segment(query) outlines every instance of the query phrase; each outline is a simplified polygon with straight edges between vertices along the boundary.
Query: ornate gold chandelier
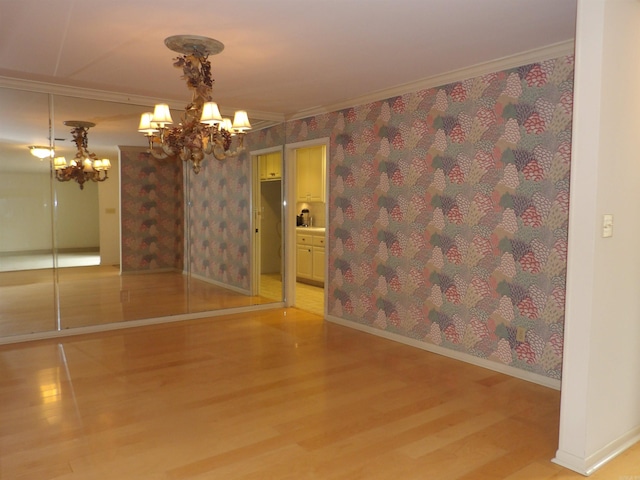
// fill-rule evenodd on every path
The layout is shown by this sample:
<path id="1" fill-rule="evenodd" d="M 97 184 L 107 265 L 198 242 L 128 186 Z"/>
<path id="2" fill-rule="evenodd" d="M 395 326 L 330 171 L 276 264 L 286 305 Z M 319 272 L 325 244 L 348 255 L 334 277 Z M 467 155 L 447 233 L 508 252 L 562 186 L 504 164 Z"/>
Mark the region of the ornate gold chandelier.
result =
<path id="1" fill-rule="evenodd" d="M 63 182 L 74 180 L 79 184 L 80 189 L 84 189 L 84 183 L 88 181 L 99 182 L 105 181 L 108 177 L 108 171 L 111 167 L 111 162 L 107 159 L 98 159 L 96 155 L 88 151 L 88 132 L 89 128 L 94 127 L 96 123 L 81 121 L 65 121 L 64 124 L 68 126 L 73 127 L 71 131 L 77 150 L 74 158 L 70 160 L 68 166 L 65 157 L 58 157 L 54 158 L 54 169 L 57 180 Z"/>
<path id="2" fill-rule="evenodd" d="M 244 149 L 244 137 L 251 128 L 246 111 L 236 111 L 233 122 L 228 119 L 223 119 L 216 103 L 212 101 L 213 80 L 211 74 L 211 66 L 207 56 L 220 53 L 225 46 L 219 41 L 205 37 L 186 35 L 177 35 L 165 39 L 165 45 L 170 49 L 183 55 L 174 59 L 174 66 L 182 69 L 187 86 L 192 92 L 192 101 L 186 106 L 179 125 L 174 127 L 168 104 L 156 104 L 153 112 L 142 113 L 138 130 L 148 138 L 149 146 L 148 150 L 155 158 L 162 159 L 177 156 L 185 162 L 192 161 L 195 174 L 200 171 L 202 162 L 206 155 L 212 154 L 218 161 L 236 155 Z M 237 136 L 238 140 L 236 150 L 231 150 L 232 136 Z"/>

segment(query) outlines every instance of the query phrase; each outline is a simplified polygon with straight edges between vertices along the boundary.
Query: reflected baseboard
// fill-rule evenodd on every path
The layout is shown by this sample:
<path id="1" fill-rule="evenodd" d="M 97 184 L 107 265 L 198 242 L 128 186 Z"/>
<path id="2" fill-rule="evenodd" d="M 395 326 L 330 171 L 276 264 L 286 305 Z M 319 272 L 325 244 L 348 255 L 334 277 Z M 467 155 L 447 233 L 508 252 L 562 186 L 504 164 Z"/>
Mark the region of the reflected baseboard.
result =
<path id="1" fill-rule="evenodd" d="M 28 270 L 34 270 L 51 269 L 54 265 L 54 256 L 51 250 L 38 250 L 40 251 L 20 252 L 5 252 L 0 255 L 0 272 L 8 272 Z M 57 264 L 58 268 L 67 268 L 85 266 L 95 266 L 100 265 L 100 252 L 94 249 L 66 249 L 57 252 Z"/>
<path id="2" fill-rule="evenodd" d="M 0 337 L 0 345 L 29 342 L 30 341 L 41 340 L 91 334 L 95 333 L 155 325 L 166 324 L 176 322 L 208 318 L 268 310 L 279 308 L 284 308 L 284 303 L 280 302 L 255 305 L 242 307 L 228 308 L 220 310 L 151 318 L 122 322 L 111 323 L 81 327 L 10 336 L 8 337 Z"/>
<path id="3" fill-rule="evenodd" d="M 109 266 L 77 267 L 76 268 L 32 270 L 2 273 L 0 279 L 0 338 L 24 335 L 29 336 L 48 334 L 54 331 L 107 325 L 158 318 L 180 318 L 176 316 L 225 311 L 232 309 L 278 304 L 282 306 L 282 298 L 276 300 L 258 295 L 252 296 L 193 278 L 189 278 L 180 272 L 147 272 L 147 274 L 121 275 L 117 267 Z M 54 289 L 54 278 L 58 283 Z"/>

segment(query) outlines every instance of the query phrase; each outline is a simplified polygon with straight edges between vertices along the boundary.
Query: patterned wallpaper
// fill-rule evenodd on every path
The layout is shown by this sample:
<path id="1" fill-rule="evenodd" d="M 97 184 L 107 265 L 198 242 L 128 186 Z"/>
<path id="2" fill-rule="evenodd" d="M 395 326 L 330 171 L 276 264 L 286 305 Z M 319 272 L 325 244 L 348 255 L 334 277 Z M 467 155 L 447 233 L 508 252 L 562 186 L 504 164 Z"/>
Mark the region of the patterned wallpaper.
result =
<path id="1" fill-rule="evenodd" d="M 573 78 L 573 57 L 566 56 L 296 121 L 247 135 L 248 151 L 324 137 L 331 137 L 328 169 L 330 187 L 327 260 L 329 264 L 328 293 L 329 315 L 557 379 L 561 378 L 567 241 Z M 222 162 L 207 160 L 200 175 L 188 174 L 188 193 L 192 203 L 188 237 L 192 273 L 241 289 L 249 290 L 250 163 L 248 153 Z M 133 269 L 170 262 L 181 249 L 176 243 L 178 207 L 171 196 L 165 214 L 157 215 L 158 204 L 148 204 L 146 189 L 160 189 L 159 184 L 145 178 L 162 174 L 152 160 L 143 158 L 139 168 L 122 162 L 128 176 L 134 179 L 123 193 L 123 215 L 128 214 L 128 253 L 142 247 L 147 254 L 141 260 L 132 253 Z M 155 235 L 160 216 L 167 234 Z M 176 170 L 171 181 L 181 186 Z M 170 245 L 159 245 L 168 237 Z"/>
<path id="2" fill-rule="evenodd" d="M 206 161 L 201 172 L 196 175 L 189 169 L 188 183 L 190 203 L 189 216 L 189 265 L 192 274 L 243 290 L 249 291 L 250 287 L 249 264 L 250 228 L 250 157 L 246 149 L 241 155 L 221 161 L 211 159 Z"/>
<path id="3" fill-rule="evenodd" d="M 183 204 L 182 165 L 178 162 L 166 160 L 157 160 L 140 148 L 134 147 L 120 147 L 121 189 L 121 221 L 122 251 L 121 268 L 123 272 L 140 271 L 158 269 L 173 269 L 182 270 L 183 262 L 184 212 Z"/>
<path id="4" fill-rule="evenodd" d="M 329 230 L 329 315 L 554 378 L 561 377 L 567 240 L 573 77 L 573 57 L 561 57 L 331 113 L 288 123 L 286 138 L 288 143 L 331 136 Z M 519 326 L 525 338 L 517 335 Z"/>

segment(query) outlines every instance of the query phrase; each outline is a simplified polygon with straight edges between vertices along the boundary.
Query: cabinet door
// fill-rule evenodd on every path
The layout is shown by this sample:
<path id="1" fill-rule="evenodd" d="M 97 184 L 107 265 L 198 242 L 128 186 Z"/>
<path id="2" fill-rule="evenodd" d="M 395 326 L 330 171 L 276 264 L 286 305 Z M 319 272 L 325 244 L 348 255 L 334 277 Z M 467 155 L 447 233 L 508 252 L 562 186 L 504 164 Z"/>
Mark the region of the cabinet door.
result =
<path id="1" fill-rule="evenodd" d="M 265 155 L 259 155 L 258 157 L 260 176 L 260 181 L 276 180 L 280 180 L 282 176 L 281 173 L 281 156 L 280 152 L 273 152 Z"/>
<path id="2" fill-rule="evenodd" d="M 258 155 L 258 167 L 260 174 L 260 180 L 263 181 L 263 180 L 267 180 L 268 174 L 268 167 L 267 156 L 265 155 Z"/>
<path id="3" fill-rule="evenodd" d="M 312 279 L 317 281 L 324 282 L 325 264 L 325 247 L 319 247 L 315 246 L 312 248 L 312 252 L 313 274 Z"/>
<path id="4" fill-rule="evenodd" d="M 301 148 L 296 151 L 296 183 L 297 201 L 302 202 L 325 202 L 325 146 L 318 146 L 316 147 Z"/>
<path id="5" fill-rule="evenodd" d="M 312 279 L 313 270 L 312 247 L 304 245 L 296 245 L 296 275 L 301 278 Z"/>
<path id="6" fill-rule="evenodd" d="M 308 184 L 309 183 L 308 176 L 309 172 L 308 167 L 308 158 L 309 156 L 308 149 L 304 148 L 296 150 L 296 200 L 299 202 L 307 202 Z"/>
<path id="7" fill-rule="evenodd" d="M 266 160 L 267 168 L 266 175 L 267 179 L 272 180 L 281 179 L 281 156 L 279 152 L 272 152 L 267 155 L 267 162 Z"/>

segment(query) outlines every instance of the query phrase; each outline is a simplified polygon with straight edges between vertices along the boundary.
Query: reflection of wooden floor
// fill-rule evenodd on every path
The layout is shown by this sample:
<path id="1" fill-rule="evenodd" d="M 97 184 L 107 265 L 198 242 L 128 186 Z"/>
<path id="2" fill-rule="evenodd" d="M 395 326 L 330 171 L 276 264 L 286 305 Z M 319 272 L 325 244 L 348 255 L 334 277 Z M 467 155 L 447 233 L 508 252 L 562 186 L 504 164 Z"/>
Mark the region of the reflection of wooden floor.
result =
<path id="1" fill-rule="evenodd" d="M 320 479 L 447 479 L 486 480 L 493 479 L 580 480 L 585 478 L 550 462 L 557 448 L 560 395 L 558 391 L 330 323 L 299 309 L 269 310 L 0 347 L 0 477 L 8 479 L 98 479 L 102 480 L 157 479 Z M 640 442 L 588 478 L 594 480 L 639 478 Z"/>
<path id="2" fill-rule="evenodd" d="M 111 266 L 95 266 L 57 269 L 60 301 L 59 308 L 62 329 L 191 313 L 272 303 L 274 299 L 258 296 L 249 296 L 229 290 L 173 272 L 135 274 L 120 276 L 118 268 Z M 56 330 L 58 316 L 56 310 L 54 284 L 54 271 L 50 269 L 0 273 L 0 336 L 6 336 Z"/>

